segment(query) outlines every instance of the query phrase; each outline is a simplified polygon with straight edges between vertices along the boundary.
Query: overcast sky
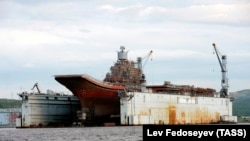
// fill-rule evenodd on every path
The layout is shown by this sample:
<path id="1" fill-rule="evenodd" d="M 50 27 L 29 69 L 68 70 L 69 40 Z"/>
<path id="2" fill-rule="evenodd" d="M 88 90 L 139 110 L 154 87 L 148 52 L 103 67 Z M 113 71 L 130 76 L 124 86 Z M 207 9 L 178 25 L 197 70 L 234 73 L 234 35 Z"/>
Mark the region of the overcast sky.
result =
<path id="1" fill-rule="evenodd" d="M 178 2 L 174 0 L 160 0 L 156 1 L 142 0 L 137 1 L 131 0 L 83 0 L 52 0 L 42 0 L 38 1 L 22 0 L 0 0 L 0 94 L 0 98 L 19 98 L 17 94 L 23 91 L 31 92 L 31 89 L 37 81 L 42 92 L 46 92 L 49 89 L 58 92 L 63 92 L 71 94 L 66 88 L 55 80 L 53 76 L 60 74 L 87 74 L 99 80 L 103 80 L 106 74 L 117 59 L 117 53 L 120 49 L 120 46 L 124 46 L 128 52 L 128 58 L 135 61 L 137 57 L 144 57 L 153 49 L 153 53 L 148 61 L 143 60 L 145 63 L 144 70 L 148 84 L 163 84 L 164 81 L 170 81 L 174 84 L 184 85 L 193 85 L 197 87 L 206 87 L 213 88 L 219 91 L 221 87 L 221 69 L 212 45 L 214 42 L 222 55 L 227 55 L 227 62 L 229 85 L 229 91 L 232 92 L 244 89 L 250 89 L 250 0 L 187 0 Z"/>

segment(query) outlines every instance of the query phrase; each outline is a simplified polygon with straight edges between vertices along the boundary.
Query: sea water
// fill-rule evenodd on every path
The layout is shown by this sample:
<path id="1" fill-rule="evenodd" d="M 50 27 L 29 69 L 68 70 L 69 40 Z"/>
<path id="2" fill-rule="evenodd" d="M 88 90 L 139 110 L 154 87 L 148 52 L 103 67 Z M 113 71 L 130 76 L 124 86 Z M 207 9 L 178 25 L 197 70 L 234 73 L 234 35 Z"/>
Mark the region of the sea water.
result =
<path id="1" fill-rule="evenodd" d="M 113 126 L 111 127 L 88 127 L 66 128 L 0 128 L 0 141 L 119 141 L 142 141 L 143 137 L 142 130 L 143 130 L 142 126 Z"/>

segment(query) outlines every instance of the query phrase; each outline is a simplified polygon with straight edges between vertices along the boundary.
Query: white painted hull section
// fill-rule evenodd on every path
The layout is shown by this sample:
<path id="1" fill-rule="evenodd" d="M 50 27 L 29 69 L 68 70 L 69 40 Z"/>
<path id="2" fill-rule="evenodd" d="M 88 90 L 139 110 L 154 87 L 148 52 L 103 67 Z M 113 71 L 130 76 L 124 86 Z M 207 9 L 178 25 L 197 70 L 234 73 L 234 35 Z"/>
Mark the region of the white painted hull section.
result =
<path id="1" fill-rule="evenodd" d="M 121 125 L 131 125 L 154 124 L 206 124 L 220 122 L 222 117 L 230 117 L 229 120 L 237 120 L 236 117 L 232 116 L 232 102 L 229 98 L 209 97 L 196 97 L 180 95 L 162 94 L 151 93 L 129 92 L 128 95 L 129 97 L 124 98 L 124 97 L 120 99 L 121 107 L 121 118 L 120 116 L 121 121 Z"/>

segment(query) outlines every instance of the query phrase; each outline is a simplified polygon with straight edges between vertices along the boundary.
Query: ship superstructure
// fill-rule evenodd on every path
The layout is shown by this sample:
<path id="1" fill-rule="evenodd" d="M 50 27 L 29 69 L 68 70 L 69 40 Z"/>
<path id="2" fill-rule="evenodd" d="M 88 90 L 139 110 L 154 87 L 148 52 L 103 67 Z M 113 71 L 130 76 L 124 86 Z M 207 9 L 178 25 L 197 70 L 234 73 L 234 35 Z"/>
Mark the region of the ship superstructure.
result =
<path id="1" fill-rule="evenodd" d="M 124 85 L 125 86 L 127 91 L 141 91 L 141 85 L 146 82 L 145 75 L 144 73 L 143 75 L 142 64 L 142 57 L 138 57 L 136 62 L 132 61 L 127 59 L 127 55 L 128 51 L 125 51 L 125 47 L 121 45 L 120 50 L 118 53 L 118 59 L 116 63 L 112 66 L 110 68 L 110 72 L 107 73 L 105 79 L 104 77 L 104 82 L 108 82 L 117 84 Z M 148 55 L 145 57 L 150 57 L 153 51 L 150 51 Z"/>

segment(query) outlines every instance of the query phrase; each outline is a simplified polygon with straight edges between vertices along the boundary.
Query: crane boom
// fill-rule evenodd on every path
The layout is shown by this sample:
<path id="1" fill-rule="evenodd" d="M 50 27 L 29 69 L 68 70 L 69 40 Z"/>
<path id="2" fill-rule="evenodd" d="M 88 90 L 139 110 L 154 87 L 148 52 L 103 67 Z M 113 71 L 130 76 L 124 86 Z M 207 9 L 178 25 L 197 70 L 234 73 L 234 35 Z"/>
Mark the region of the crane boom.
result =
<path id="1" fill-rule="evenodd" d="M 215 52 L 217 56 L 217 58 L 219 62 L 221 69 L 222 74 L 221 87 L 222 87 L 220 92 L 221 96 L 228 96 L 228 86 L 229 88 L 227 75 L 226 62 L 227 64 L 226 59 L 227 59 L 226 55 L 221 55 L 221 60 L 220 57 L 219 52 L 217 48 L 216 47 L 215 43 L 211 44 L 213 45 Z"/>
<path id="2" fill-rule="evenodd" d="M 222 72 L 225 72 L 225 69 L 223 65 L 221 59 L 220 61 L 219 52 L 217 49 L 215 44 L 213 42 L 213 46 L 218 60 L 221 68 Z"/>
<path id="3" fill-rule="evenodd" d="M 143 57 L 138 57 L 137 59 L 137 63 L 138 67 L 141 71 L 141 81 L 144 82 L 145 82 L 145 74 L 143 73 L 143 69 L 150 56 L 152 55 L 153 51 L 151 50 L 146 56 L 142 58 Z M 142 64 L 142 60 L 145 59 L 146 59 L 144 63 L 145 64 Z"/>
<path id="4" fill-rule="evenodd" d="M 33 90 L 35 87 L 37 90 L 39 95 L 41 92 L 38 86 L 38 82 L 37 84 L 36 82 L 31 90 Z"/>
<path id="5" fill-rule="evenodd" d="M 151 55 L 152 55 L 153 51 L 152 50 L 143 58 L 141 59 L 146 59 L 143 65 L 142 64 L 142 69 L 144 67 Z"/>

